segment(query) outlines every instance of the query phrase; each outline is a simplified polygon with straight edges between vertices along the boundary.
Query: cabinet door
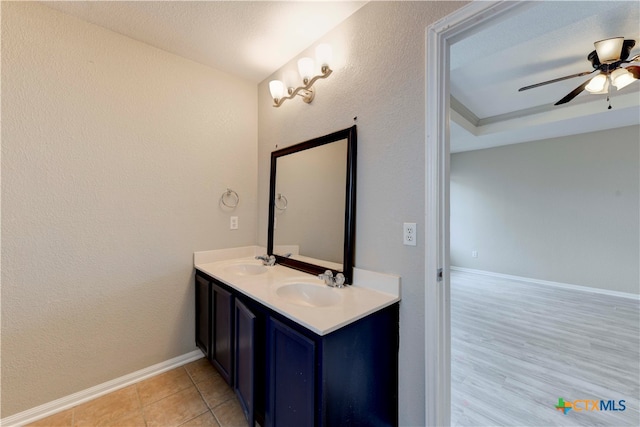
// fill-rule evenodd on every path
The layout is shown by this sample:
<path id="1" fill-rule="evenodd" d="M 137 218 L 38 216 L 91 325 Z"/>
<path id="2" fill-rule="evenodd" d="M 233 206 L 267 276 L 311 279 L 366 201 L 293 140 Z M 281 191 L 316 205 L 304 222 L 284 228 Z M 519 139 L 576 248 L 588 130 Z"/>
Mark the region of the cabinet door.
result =
<path id="1" fill-rule="evenodd" d="M 234 389 L 250 426 L 254 426 L 254 402 L 255 380 L 254 376 L 255 372 L 255 342 L 254 337 L 256 316 L 240 301 L 236 298 L 235 303 L 235 353 L 236 357 Z"/>
<path id="2" fill-rule="evenodd" d="M 232 378 L 234 357 L 233 350 L 233 305 L 234 297 L 230 292 L 213 283 L 212 288 L 213 323 L 212 362 L 229 385 L 233 385 Z"/>
<path id="3" fill-rule="evenodd" d="M 313 426 L 315 422 L 315 342 L 302 334 L 275 319 L 271 318 L 269 322 L 269 375 L 268 379 L 269 387 L 268 407 L 266 417 L 266 425 L 274 427 L 303 426 Z"/>
<path id="4" fill-rule="evenodd" d="M 211 311 L 211 283 L 203 277 L 196 275 L 195 280 L 196 290 L 195 288 L 196 310 L 196 323 L 195 327 L 196 333 L 196 344 L 209 360 L 212 356 L 211 345 L 211 326 L 212 322 Z"/>

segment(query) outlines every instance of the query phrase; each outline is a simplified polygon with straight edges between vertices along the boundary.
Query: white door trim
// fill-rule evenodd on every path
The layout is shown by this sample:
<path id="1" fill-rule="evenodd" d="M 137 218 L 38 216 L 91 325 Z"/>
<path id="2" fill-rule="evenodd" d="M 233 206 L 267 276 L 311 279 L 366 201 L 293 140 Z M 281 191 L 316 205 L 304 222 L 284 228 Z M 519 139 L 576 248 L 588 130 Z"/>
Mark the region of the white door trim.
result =
<path id="1" fill-rule="evenodd" d="M 530 2 L 495 2 L 475 1 L 429 26 L 426 31 L 426 123 L 425 171 L 426 177 L 425 244 L 425 418 L 427 426 L 446 426 L 450 424 L 450 409 L 451 405 L 449 279 L 449 106 L 449 71 L 450 47 L 453 43 L 471 35 L 499 19 L 506 19 L 512 11 L 519 11 Z M 438 269 L 442 269 L 442 281 L 438 281 Z"/>

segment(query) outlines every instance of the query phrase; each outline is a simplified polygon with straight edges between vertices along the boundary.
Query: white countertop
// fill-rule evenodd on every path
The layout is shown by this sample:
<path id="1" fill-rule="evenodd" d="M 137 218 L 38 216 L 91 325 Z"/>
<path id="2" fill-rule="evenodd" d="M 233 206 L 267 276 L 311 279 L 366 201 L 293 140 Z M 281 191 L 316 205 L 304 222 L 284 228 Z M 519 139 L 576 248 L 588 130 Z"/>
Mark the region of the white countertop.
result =
<path id="1" fill-rule="evenodd" d="M 254 259 L 254 253 L 265 253 L 256 247 L 248 247 L 223 250 L 200 252 L 194 254 L 195 268 L 211 276 L 269 308 L 320 335 L 325 335 L 394 303 L 400 301 L 400 277 L 372 272 L 354 268 L 354 284 L 341 288 L 330 288 L 314 275 L 309 274 L 279 265 L 266 267 L 266 271 L 259 274 L 240 274 L 231 266 L 238 265 L 261 265 L 261 262 Z M 302 283 L 323 288 L 323 292 L 332 293 L 340 301 L 332 305 L 317 307 L 292 302 L 278 295 L 278 289 L 294 283 Z"/>

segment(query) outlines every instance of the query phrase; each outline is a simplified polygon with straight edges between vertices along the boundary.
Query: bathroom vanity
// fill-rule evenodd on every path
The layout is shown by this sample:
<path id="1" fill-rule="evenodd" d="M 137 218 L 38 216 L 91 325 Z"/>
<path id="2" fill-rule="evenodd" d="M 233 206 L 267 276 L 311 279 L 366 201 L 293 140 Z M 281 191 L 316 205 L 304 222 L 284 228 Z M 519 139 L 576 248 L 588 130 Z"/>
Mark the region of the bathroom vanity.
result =
<path id="1" fill-rule="evenodd" d="M 271 156 L 270 195 L 267 248 L 250 247 L 194 253 L 196 293 L 196 343 L 222 376 L 234 389 L 250 426 L 256 421 L 267 427 L 350 426 L 394 426 L 398 424 L 398 369 L 400 278 L 354 268 L 355 223 L 356 130 L 355 126 L 274 151 Z M 259 255 L 267 265 L 256 260 Z"/>
<path id="2" fill-rule="evenodd" d="M 263 426 L 395 426 L 398 421 L 398 356 L 399 278 L 354 269 L 354 284 L 341 289 L 328 287 L 315 276 L 279 265 L 265 267 L 252 256 L 207 262 L 205 253 L 196 253 L 196 344 L 235 391 L 251 426 L 254 420 Z M 371 284 L 372 288 L 359 285 L 359 280 Z M 246 252 L 260 252 L 256 249 L 245 248 Z"/>

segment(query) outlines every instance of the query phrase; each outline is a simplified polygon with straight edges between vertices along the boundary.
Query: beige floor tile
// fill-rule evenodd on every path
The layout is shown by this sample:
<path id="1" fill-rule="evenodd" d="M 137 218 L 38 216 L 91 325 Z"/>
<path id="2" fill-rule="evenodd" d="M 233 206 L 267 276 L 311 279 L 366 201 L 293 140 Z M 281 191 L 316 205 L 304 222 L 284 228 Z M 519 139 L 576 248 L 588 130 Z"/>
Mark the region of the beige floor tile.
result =
<path id="1" fill-rule="evenodd" d="M 69 409 L 37 421 L 31 424 L 26 425 L 25 427 L 73 427 L 73 409 Z"/>
<path id="2" fill-rule="evenodd" d="M 146 423 L 143 414 L 142 407 L 136 411 L 121 418 L 112 421 L 108 423 L 108 427 L 145 427 Z"/>
<path id="3" fill-rule="evenodd" d="M 235 397 L 233 390 L 228 385 L 221 376 L 216 375 L 209 378 L 208 380 L 200 382 L 196 385 L 208 406 L 212 409 Z"/>
<path id="4" fill-rule="evenodd" d="M 91 427 L 108 425 L 115 420 L 122 418 L 140 409 L 140 404 L 136 390 L 136 386 L 132 385 L 78 406 L 74 410 L 74 425 L 78 427 L 91 426 Z"/>
<path id="5" fill-rule="evenodd" d="M 219 375 L 217 371 L 207 359 L 203 358 L 196 361 L 190 363 L 184 366 L 187 371 L 195 383 L 203 381 L 211 377 L 212 376 Z"/>
<path id="6" fill-rule="evenodd" d="M 142 406 L 146 406 L 154 402 L 188 388 L 192 386 L 193 383 L 183 366 L 172 370 L 143 381 L 137 384 L 137 388 Z"/>
<path id="7" fill-rule="evenodd" d="M 159 427 L 168 427 L 177 426 L 202 414 L 208 410 L 207 406 L 198 392 L 194 385 L 189 388 L 181 391 L 144 407 L 144 412 L 148 427 L 158 426 Z"/>
<path id="8" fill-rule="evenodd" d="M 248 427 L 248 422 L 247 422 L 239 402 L 234 398 L 216 407 L 213 412 L 221 427 Z"/>
<path id="9" fill-rule="evenodd" d="M 181 425 L 180 427 L 220 427 L 220 426 L 210 411 L 208 411 L 203 414 Z"/>
<path id="10" fill-rule="evenodd" d="M 247 426 L 244 415 L 233 391 L 222 378 L 209 361 L 203 358 L 179 368 L 167 372 L 41 420 L 26 427 L 97 427 L 150 427 L 154 426 L 169 427 L 173 426 L 188 427 L 224 427 Z M 216 408 L 216 412 L 212 412 L 209 408 Z"/>

